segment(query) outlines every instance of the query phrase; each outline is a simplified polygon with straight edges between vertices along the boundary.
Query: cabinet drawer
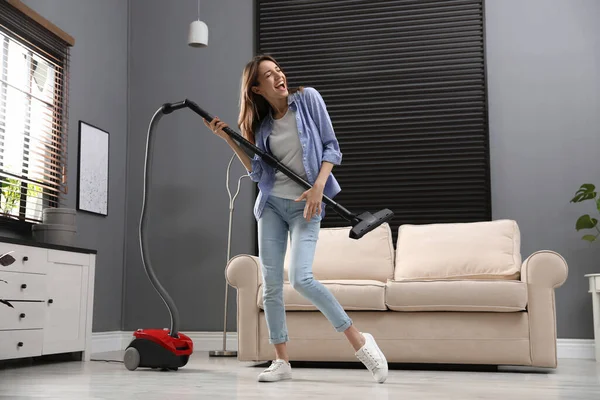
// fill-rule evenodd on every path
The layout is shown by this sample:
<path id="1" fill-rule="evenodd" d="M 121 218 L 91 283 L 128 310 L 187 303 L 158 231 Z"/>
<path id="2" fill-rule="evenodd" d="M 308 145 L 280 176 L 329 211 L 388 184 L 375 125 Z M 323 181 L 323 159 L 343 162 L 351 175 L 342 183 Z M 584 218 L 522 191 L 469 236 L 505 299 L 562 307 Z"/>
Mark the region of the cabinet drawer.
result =
<path id="1" fill-rule="evenodd" d="M 46 301 L 46 276 L 44 275 L 0 271 L 0 279 L 5 281 L 8 283 L 0 282 L 0 293 L 2 293 L 2 298 L 8 300 L 13 300 Z"/>
<path id="2" fill-rule="evenodd" d="M 18 358 L 39 356 L 42 354 L 43 340 L 43 332 L 40 328 L 39 330 L 26 330 L 0 331 L 0 359 L 13 359 Z"/>
<path id="3" fill-rule="evenodd" d="M 0 242 L 0 255 L 11 252 L 11 256 L 17 260 L 12 264 L 2 268 L 3 271 L 7 271 L 46 274 L 48 262 L 48 250 L 43 248 L 33 247 Z"/>
<path id="4" fill-rule="evenodd" d="M 18 302 L 14 301 L 10 303 L 15 307 L 13 309 L 6 306 L 0 306 L 0 331 L 5 330 L 34 329 L 43 329 L 45 322 L 45 311 L 47 307 L 46 303 L 40 302 Z"/>
<path id="5" fill-rule="evenodd" d="M 88 254 L 72 252 L 57 250 L 48 250 L 47 257 L 47 261 L 52 263 L 67 264 L 74 265 L 85 266 L 89 265 L 89 256 Z"/>

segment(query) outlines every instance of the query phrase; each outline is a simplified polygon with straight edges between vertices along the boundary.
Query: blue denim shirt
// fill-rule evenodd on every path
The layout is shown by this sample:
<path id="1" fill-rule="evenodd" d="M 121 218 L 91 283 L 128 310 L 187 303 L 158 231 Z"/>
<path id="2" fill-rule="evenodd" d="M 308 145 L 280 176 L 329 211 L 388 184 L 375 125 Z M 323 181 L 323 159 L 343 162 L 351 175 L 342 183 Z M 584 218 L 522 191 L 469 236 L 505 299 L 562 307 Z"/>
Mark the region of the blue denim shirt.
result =
<path id="1" fill-rule="evenodd" d="M 311 87 L 305 87 L 304 89 L 288 96 L 289 109 L 295 111 L 297 126 L 303 153 L 303 160 L 308 182 L 313 185 L 319 174 L 323 160 L 338 166 L 343 158 L 325 103 L 317 90 Z M 256 220 L 260 218 L 266 202 L 275 182 L 275 175 L 276 171 L 265 162 L 261 160 L 259 155 L 255 155 L 252 159 L 252 170 L 249 174 L 251 179 L 258 184 L 259 191 L 254 208 L 254 213 Z M 271 155 L 268 139 L 272 131 L 273 121 L 272 115 L 268 114 L 263 120 L 255 133 L 255 142 L 257 147 Z M 324 195 L 332 198 L 341 191 L 339 183 L 331 173 L 327 180 L 324 189 Z M 322 204 L 321 218 L 325 216 L 325 203 Z"/>

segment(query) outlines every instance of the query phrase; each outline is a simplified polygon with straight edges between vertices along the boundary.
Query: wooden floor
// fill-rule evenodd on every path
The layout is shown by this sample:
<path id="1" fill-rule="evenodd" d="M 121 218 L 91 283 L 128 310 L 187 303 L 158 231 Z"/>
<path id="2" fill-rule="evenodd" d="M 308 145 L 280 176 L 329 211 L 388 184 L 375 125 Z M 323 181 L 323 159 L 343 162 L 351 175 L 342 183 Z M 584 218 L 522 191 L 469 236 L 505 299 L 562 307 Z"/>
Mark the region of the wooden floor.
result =
<path id="1" fill-rule="evenodd" d="M 560 360 L 558 370 L 520 368 L 463 368 L 423 366 L 393 366 L 386 383 L 378 385 L 361 365 L 339 365 L 303 364 L 294 366 L 294 380 L 274 383 L 258 383 L 255 376 L 265 367 L 232 359 L 210 358 L 207 353 L 195 353 L 186 367 L 177 371 L 137 370 L 131 373 L 119 362 L 94 361 L 89 363 L 73 362 L 30 362 L 19 365 L 5 365 L 0 367 L 0 400 L 49 399 L 64 400 L 113 399 L 176 400 L 199 399 L 311 399 L 318 398 L 351 399 L 453 399 L 460 400 L 477 399 L 542 400 L 563 399 L 600 399 L 600 364 L 590 360 Z M 122 353 L 104 353 L 93 358 L 104 360 L 122 360 Z"/>

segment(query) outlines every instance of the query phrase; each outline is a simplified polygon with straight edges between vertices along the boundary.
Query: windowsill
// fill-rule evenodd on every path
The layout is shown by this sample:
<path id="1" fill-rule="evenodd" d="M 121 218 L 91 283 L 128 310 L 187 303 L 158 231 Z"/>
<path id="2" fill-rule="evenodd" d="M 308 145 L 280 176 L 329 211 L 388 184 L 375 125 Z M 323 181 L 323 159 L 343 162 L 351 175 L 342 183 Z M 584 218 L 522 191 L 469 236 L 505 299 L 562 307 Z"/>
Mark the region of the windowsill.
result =
<path id="1" fill-rule="evenodd" d="M 33 223 L 6 217 L 0 216 L 0 229 L 8 230 L 17 234 L 26 235 L 31 235 Z"/>
<path id="2" fill-rule="evenodd" d="M 97 254 L 97 250 L 73 245 L 68 245 L 40 240 L 33 237 L 32 230 L 32 226 L 36 224 L 34 223 L 0 216 L 0 244 L 5 244 L 10 243 L 18 245 L 51 249 L 88 254 Z M 2 231 L 4 230 L 9 230 L 8 234 Z"/>

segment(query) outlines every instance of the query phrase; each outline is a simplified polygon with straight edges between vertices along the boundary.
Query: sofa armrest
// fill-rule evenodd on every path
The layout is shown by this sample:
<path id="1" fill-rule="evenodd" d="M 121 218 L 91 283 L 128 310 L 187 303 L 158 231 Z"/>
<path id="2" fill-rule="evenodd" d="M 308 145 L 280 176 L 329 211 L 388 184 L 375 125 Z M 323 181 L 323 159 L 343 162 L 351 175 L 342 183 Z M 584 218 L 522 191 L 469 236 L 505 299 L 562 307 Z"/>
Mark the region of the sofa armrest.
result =
<path id="1" fill-rule="evenodd" d="M 528 298 L 527 313 L 529 324 L 530 354 L 532 366 L 557 368 L 557 347 L 555 293 L 555 289 L 561 286 L 566 281 L 568 273 L 568 267 L 565 259 L 556 252 L 544 250 L 533 253 L 523 262 L 521 272 L 521 280 L 528 285 Z"/>
<path id="2" fill-rule="evenodd" d="M 243 254 L 231 258 L 226 268 L 226 279 L 231 286 L 237 289 L 252 288 L 257 289 L 261 283 L 262 276 L 260 266 L 260 262 L 258 257 L 250 255 Z"/>
<path id="3" fill-rule="evenodd" d="M 260 310 L 257 303 L 258 292 L 262 278 L 259 257 L 243 254 L 231 258 L 225 270 L 226 278 L 227 282 L 237 290 L 237 328 L 238 360 L 243 361 L 254 361 L 258 359 L 259 347 L 258 349 L 259 333 L 259 316 Z"/>
<path id="4" fill-rule="evenodd" d="M 540 286 L 554 289 L 563 285 L 567 278 L 568 274 L 568 266 L 566 261 L 561 255 L 552 251 L 545 250 L 539 251 L 532 254 L 523 262 L 521 270 L 521 280 L 531 285 Z"/>

